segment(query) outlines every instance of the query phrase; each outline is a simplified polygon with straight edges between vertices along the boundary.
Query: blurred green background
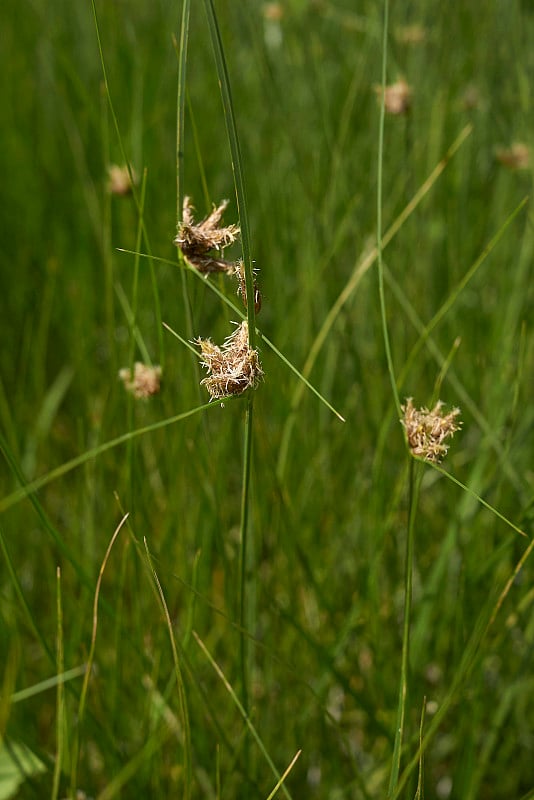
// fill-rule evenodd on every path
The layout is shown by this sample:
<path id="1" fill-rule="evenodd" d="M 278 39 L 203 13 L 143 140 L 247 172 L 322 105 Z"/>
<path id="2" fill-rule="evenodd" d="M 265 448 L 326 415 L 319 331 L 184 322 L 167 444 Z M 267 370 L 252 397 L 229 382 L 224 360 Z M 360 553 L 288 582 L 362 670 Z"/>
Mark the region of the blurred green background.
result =
<path id="1" fill-rule="evenodd" d="M 132 304 L 135 258 L 117 249 L 136 250 L 139 218 L 133 199 L 109 194 L 107 169 L 123 160 L 109 108 L 90 2 L 3 0 L 1 16 L 0 189 L 1 294 L 0 419 L 5 457 L 1 475 L 4 494 L 123 433 L 194 408 L 208 399 L 192 354 L 159 325 L 158 315 L 184 338 L 211 337 L 218 343 L 232 330 L 232 314 L 193 274 L 182 275 L 176 255 L 176 100 L 181 2 L 96 2 L 105 65 L 124 148 L 138 176 L 146 172 L 143 251 L 176 264 L 140 259 L 137 326 L 151 360 L 164 368 L 161 394 L 134 405 L 116 376 L 130 362 L 132 340 L 124 299 Z M 243 720 L 191 634 L 196 631 L 236 689 L 239 685 L 237 588 L 244 404 L 237 400 L 107 451 L 6 509 L 0 520 L 3 547 L 0 577 L 1 729 L 5 752 L 23 742 L 37 755 L 45 770 L 20 781 L 17 797 L 52 797 L 58 706 L 54 688 L 11 704 L 11 696 L 56 674 L 56 567 L 61 566 L 65 670 L 85 663 L 90 646 L 95 582 L 111 536 L 125 509 L 131 513 L 104 572 L 95 659 L 83 725 L 77 785 L 88 797 L 183 797 L 183 737 L 168 631 L 148 574 L 142 541 L 146 537 L 168 604 L 181 655 L 190 715 L 194 797 L 266 798 L 276 781 L 254 742 L 247 743 Z M 308 391 L 298 398 L 298 380 L 266 346 L 261 346 L 265 379 L 255 399 L 249 590 L 253 722 L 279 772 L 303 749 L 286 785 L 294 798 L 384 798 L 390 768 L 401 652 L 407 461 L 384 358 L 376 269 L 372 264 L 336 316 L 309 379 L 348 420 L 343 425 Z M 400 395 L 425 406 L 436 397 L 462 408 L 463 427 L 444 466 L 532 537 L 533 453 L 532 217 L 529 203 L 512 222 L 425 344 L 419 335 L 532 187 L 533 164 L 501 163 L 514 142 L 533 146 L 534 9 L 529 2 L 414 2 L 391 5 L 387 82 L 406 80 L 413 92 L 410 112 L 385 118 L 383 220 L 386 231 L 469 122 L 474 129 L 385 251 L 388 322 Z M 215 3 L 232 86 L 247 189 L 252 251 L 264 300 L 258 326 L 299 370 L 335 301 L 375 243 L 379 109 L 376 87 L 381 78 L 383 5 L 373 0 L 297 0 L 278 3 Z M 403 766 L 416 754 L 423 697 L 427 703 L 425 728 L 445 700 L 449 711 L 434 731 L 424 759 L 426 798 L 528 798 L 534 786 L 532 568 L 528 560 L 485 637 L 480 633 L 528 543 L 459 487 L 428 468 L 418 509 L 408 729 Z M 231 161 L 204 3 L 192 3 L 188 54 L 183 187 L 202 216 L 227 196 L 226 222 L 238 221 Z M 82 678 L 66 683 L 61 798 L 68 794 Z M 411 774 L 402 796 L 415 797 L 417 768 Z M 210 279 L 234 301 L 234 287 Z"/>

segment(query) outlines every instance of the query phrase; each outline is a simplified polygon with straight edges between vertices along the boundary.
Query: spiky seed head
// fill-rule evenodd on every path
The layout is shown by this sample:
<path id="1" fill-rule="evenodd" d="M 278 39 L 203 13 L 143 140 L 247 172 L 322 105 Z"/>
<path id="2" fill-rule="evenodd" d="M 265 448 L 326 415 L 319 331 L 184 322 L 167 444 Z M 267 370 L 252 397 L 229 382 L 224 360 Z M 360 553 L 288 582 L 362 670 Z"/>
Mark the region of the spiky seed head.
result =
<path id="1" fill-rule="evenodd" d="M 201 352 L 200 357 L 201 363 L 207 370 L 209 374 L 201 382 L 207 389 L 212 399 L 218 400 L 245 392 L 249 388 L 256 388 L 262 377 L 263 373 L 257 350 L 250 348 L 248 338 L 248 324 L 244 320 L 232 334 L 227 337 L 222 347 L 217 346 L 209 340 L 197 339 L 196 343 L 200 348 Z"/>
<path id="2" fill-rule="evenodd" d="M 496 149 L 495 154 L 497 160 L 503 165 L 513 170 L 522 170 L 530 168 L 530 148 L 525 143 L 519 142 L 515 142 L 508 148 L 500 147 Z"/>
<path id="3" fill-rule="evenodd" d="M 194 208 L 189 197 L 184 197 L 182 218 L 177 235 L 173 241 L 180 249 L 187 263 L 202 273 L 207 274 L 214 272 L 227 272 L 231 274 L 235 271 L 235 264 L 213 253 L 214 250 L 222 253 L 226 247 L 234 243 L 239 235 L 240 230 L 238 225 L 221 226 L 222 217 L 229 201 L 224 199 L 218 207 L 214 206 L 211 214 L 197 224 L 194 220 Z"/>
<path id="4" fill-rule="evenodd" d="M 132 191 L 132 186 L 137 184 L 138 180 L 137 175 L 131 166 L 129 171 L 127 165 L 121 166 L 114 164 L 108 167 L 108 178 L 107 189 L 109 193 L 121 196 L 129 195 Z"/>
<path id="5" fill-rule="evenodd" d="M 443 403 L 439 400 L 431 411 L 426 408 L 416 409 L 411 398 L 407 398 L 405 405 L 401 406 L 403 413 L 403 418 L 401 422 L 405 429 L 409 447 L 413 455 L 434 463 L 439 463 L 445 456 L 448 450 L 446 440 L 452 437 L 461 426 L 461 422 L 457 419 L 460 413 L 460 408 L 454 408 L 447 414 L 442 413 Z"/>
<path id="6" fill-rule="evenodd" d="M 401 79 L 395 83 L 385 87 L 384 92 L 384 105 L 386 113 L 397 116 L 407 113 L 411 107 L 413 94 L 412 89 L 404 79 Z M 374 89 L 380 99 L 382 95 L 382 87 L 377 84 Z"/>
<path id="7" fill-rule="evenodd" d="M 160 391 L 160 387 L 162 371 L 160 366 L 152 366 L 146 365 L 140 362 L 136 362 L 132 373 L 129 367 L 119 370 L 119 378 L 123 383 L 126 390 L 132 394 L 137 399 L 146 399 Z"/>

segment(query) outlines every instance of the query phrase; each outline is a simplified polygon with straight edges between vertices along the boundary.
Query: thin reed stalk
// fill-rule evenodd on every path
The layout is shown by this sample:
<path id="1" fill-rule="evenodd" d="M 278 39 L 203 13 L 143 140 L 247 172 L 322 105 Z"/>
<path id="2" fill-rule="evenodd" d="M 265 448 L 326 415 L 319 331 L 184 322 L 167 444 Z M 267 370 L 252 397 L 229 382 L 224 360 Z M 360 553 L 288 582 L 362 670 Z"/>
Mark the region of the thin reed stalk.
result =
<path id="1" fill-rule="evenodd" d="M 104 571 L 115 542 L 128 517 L 127 513 L 121 520 L 114 532 L 107 549 L 100 568 L 95 590 L 93 606 L 93 622 L 91 640 L 87 664 L 79 700 L 77 724 L 74 740 L 72 756 L 72 766 L 70 780 L 70 796 L 74 799 L 77 795 L 77 783 L 79 762 L 81 746 L 81 735 L 83 726 L 88 688 L 94 662 L 96 647 L 96 640 L 98 625 L 98 609 L 100 592 Z"/>
<path id="2" fill-rule="evenodd" d="M 408 525 L 406 543 L 404 574 L 404 607 L 401 670 L 398 697 L 398 702 L 393 755 L 387 799 L 390 800 L 394 795 L 399 775 L 406 711 L 407 698 L 409 687 L 409 663 L 412 593 L 415 532 L 415 523 L 422 472 L 420 463 L 410 455 L 409 468 Z"/>
<path id="3" fill-rule="evenodd" d="M 389 17 L 389 0 L 384 0 L 384 13 L 382 51 L 382 75 L 381 82 L 382 88 L 381 95 L 379 129 L 377 177 L 377 265 L 380 305 L 382 331 L 386 358 L 391 387 L 397 410 L 398 417 L 401 417 L 401 405 L 393 365 L 389 333 L 388 329 L 384 285 L 384 271 L 382 253 L 383 248 L 382 233 L 383 180 L 384 131 L 385 125 L 385 94 L 387 70 L 387 44 Z"/>
<path id="4" fill-rule="evenodd" d="M 64 686 L 63 681 L 58 681 L 56 689 L 56 755 L 54 765 L 51 800 L 57 800 L 59 793 L 60 780 L 63 767 L 65 748 L 65 722 L 64 715 L 65 711 L 64 692 Z M 56 574 L 56 612 L 57 616 L 56 647 L 57 674 L 62 675 L 64 671 L 63 613 L 62 608 L 61 581 L 61 572 L 60 567 L 57 567 Z"/>
<path id="5" fill-rule="evenodd" d="M 132 194 L 139 216 L 139 221 L 147 251 L 150 255 L 149 265 L 153 295 L 159 351 L 158 358 L 159 363 L 163 368 L 164 362 L 164 353 L 163 334 L 161 322 L 161 306 L 152 256 L 152 251 L 142 211 L 141 200 L 137 188 L 131 163 L 127 155 L 114 105 L 112 99 L 100 33 L 100 29 L 96 7 L 95 0 L 91 0 L 91 4 L 104 85 L 106 95 L 122 159 L 127 169 L 130 180 Z M 139 252 L 139 246 L 136 251 Z"/>
<path id="6" fill-rule="evenodd" d="M 242 242 L 244 271 L 247 301 L 247 312 L 249 347 L 255 349 L 256 333 L 253 272 L 243 164 L 228 71 L 221 37 L 214 6 L 212 0 L 205 0 L 205 6 L 219 82 L 228 138 L 230 147 Z M 251 612 L 246 615 L 247 607 L 247 539 L 249 532 L 249 517 L 253 424 L 253 408 L 254 392 L 248 392 L 245 421 L 240 530 L 239 616 L 240 628 L 240 658 L 243 706 L 248 714 L 248 702 L 250 675 L 246 622 L 250 620 Z"/>

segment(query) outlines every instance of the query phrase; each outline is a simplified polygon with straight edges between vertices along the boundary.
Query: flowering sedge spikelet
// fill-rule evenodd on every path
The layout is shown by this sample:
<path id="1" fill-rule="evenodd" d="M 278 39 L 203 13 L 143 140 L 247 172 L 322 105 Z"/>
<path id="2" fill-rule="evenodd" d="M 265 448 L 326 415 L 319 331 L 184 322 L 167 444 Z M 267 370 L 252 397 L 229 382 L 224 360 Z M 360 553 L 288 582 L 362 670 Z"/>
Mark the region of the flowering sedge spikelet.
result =
<path id="1" fill-rule="evenodd" d="M 530 168 L 530 148 L 525 144 L 521 142 L 515 142 L 508 148 L 498 147 L 495 152 L 496 159 L 503 165 L 513 170 L 522 170 Z"/>
<path id="2" fill-rule="evenodd" d="M 405 114 L 410 110 L 412 103 L 412 99 L 413 93 L 411 88 L 403 78 L 398 81 L 384 88 L 384 105 L 386 113 L 397 116 Z M 380 99 L 382 95 L 382 86 L 375 84 L 374 90 Z"/>
<path id="3" fill-rule="evenodd" d="M 146 365 L 140 362 L 136 362 L 132 372 L 129 367 L 124 368 L 119 371 L 119 378 L 123 382 L 125 389 L 138 399 L 145 399 L 159 392 L 162 371 L 160 366 L 152 366 Z"/>
<path id="4" fill-rule="evenodd" d="M 108 181 L 107 188 L 108 192 L 115 195 L 124 196 L 131 193 L 133 185 L 137 184 L 138 180 L 137 176 L 133 168 L 128 169 L 127 165 L 121 166 L 113 164 L 108 167 Z"/>
<path id="5" fill-rule="evenodd" d="M 442 413 L 443 403 L 439 400 L 431 411 L 424 407 L 420 409 L 415 408 L 411 398 L 407 398 L 405 405 L 401 406 L 404 415 L 401 422 L 405 429 L 409 447 L 413 455 L 434 463 L 439 463 L 445 456 L 448 450 L 448 444 L 445 443 L 446 439 L 451 438 L 461 426 L 461 422 L 456 420 L 460 412 L 460 408 L 454 408 L 446 415 Z"/>
<path id="6" fill-rule="evenodd" d="M 256 388 L 263 374 L 257 350 L 250 348 L 248 338 L 248 324 L 244 320 L 231 335 L 227 337 L 221 348 L 210 340 L 198 338 L 195 342 L 201 349 L 200 361 L 210 374 L 200 382 L 207 388 L 212 399 L 218 400 L 245 392 L 249 388 Z"/>
<path id="7" fill-rule="evenodd" d="M 218 207 L 214 207 L 212 213 L 200 222 L 195 224 L 193 213 L 193 207 L 189 197 L 184 197 L 182 220 L 178 232 L 173 243 L 178 246 L 188 264 L 203 274 L 208 274 L 214 272 L 227 272 L 231 274 L 235 271 L 235 264 L 211 252 L 215 250 L 222 253 L 226 247 L 234 243 L 239 235 L 240 230 L 238 225 L 230 225 L 224 228 L 220 225 L 224 211 L 228 204 L 229 200 L 223 200 Z"/>

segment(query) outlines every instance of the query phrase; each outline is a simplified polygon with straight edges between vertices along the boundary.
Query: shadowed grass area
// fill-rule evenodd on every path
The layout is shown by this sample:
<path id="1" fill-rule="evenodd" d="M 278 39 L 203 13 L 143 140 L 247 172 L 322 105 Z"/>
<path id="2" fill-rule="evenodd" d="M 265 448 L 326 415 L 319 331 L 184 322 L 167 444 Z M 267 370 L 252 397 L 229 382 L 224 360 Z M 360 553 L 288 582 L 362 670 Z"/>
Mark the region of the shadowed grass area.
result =
<path id="1" fill-rule="evenodd" d="M 524 1 L 480 11 L 474 4 L 391 4 L 387 37 L 387 85 L 403 81 L 411 88 L 411 107 L 397 116 L 385 111 L 382 149 L 379 136 L 384 4 L 343 0 L 191 4 L 187 31 L 183 3 L 96 2 L 102 61 L 90 3 L 3 3 L 0 214 L 1 270 L 0 424 L 3 459 L 0 505 L 0 776 L 0 797 L 88 797 L 295 798 L 413 798 L 527 798 L 534 791 L 532 565 L 534 474 L 533 336 L 532 103 L 534 13 Z M 184 195 L 191 197 L 199 221 L 227 197 L 224 225 L 241 224 L 243 239 L 224 250 L 224 259 L 245 259 L 245 294 L 252 297 L 256 278 L 262 301 L 254 327 L 265 378 L 254 392 L 210 405 L 193 339 L 222 343 L 247 314 L 235 279 L 194 274 L 173 245 Z M 461 408 L 461 421 L 442 468 L 410 461 L 394 392 L 417 407 Z M 139 361 L 162 367 L 160 392 L 142 401 L 128 394 L 117 373 Z M 109 167 L 130 161 L 136 196 L 109 192 Z M 401 668 L 405 692 L 402 738 L 396 736 Z M 383 312 L 379 295 L 377 230 L 382 236 Z M 407 543 L 412 614 L 405 617 Z M 384 349 L 384 329 L 391 347 L 390 375 Z M 377 223 L 378 176 L 383 192 Z"/>

